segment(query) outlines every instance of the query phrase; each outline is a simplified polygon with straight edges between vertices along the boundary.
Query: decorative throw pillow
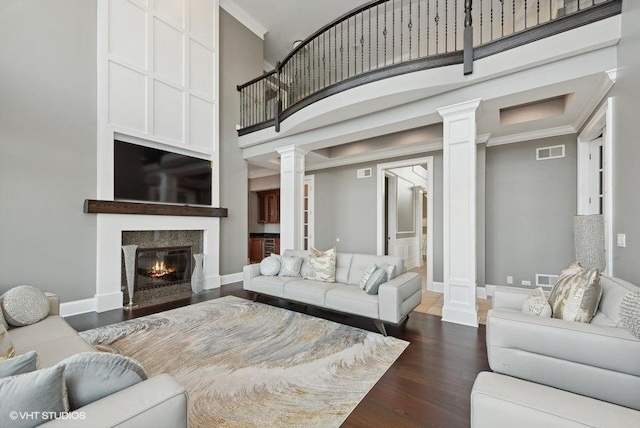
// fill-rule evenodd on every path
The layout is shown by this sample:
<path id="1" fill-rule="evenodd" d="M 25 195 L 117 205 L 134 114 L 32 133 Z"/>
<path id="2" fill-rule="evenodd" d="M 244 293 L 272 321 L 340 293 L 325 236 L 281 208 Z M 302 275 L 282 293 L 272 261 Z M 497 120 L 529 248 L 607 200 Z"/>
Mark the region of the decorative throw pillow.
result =
<path id="1" fill-rule="evenodd" d="M 11 289 L 4 294 L 2 301 L 2 308 L 4 312 L 4 316 L 9 324 L 19 327 L 33 324 L 43 319 L 48 316 L 50 309 L 49 301 L 45 294 L 37 288 L 26 285 L 22 285 Z"/>
<path id="2" fill-rule="evenodd" d="M 551 293 L 549 300 L 554 318 L 587 323 L 591 321 L 597 310 L 602 294 L 602 290 L 599 279 L 599 272 L 596 268 L 568 275 L 560 275 Z"/>
<path id="3" fill-rule="evenodd" d="M 552 310 L 550 305 L 546 298 L 546 297 L 542 288 L 538 287 L 533 291 L 528 299 L 524 303 L 522 307 L 522 314 L 537 316 L 549 318 L 552 316 Z"/>
<path id="4" fill-rule="evenodd" d="M 260 262 L 260 271 L 261 275 L 266 276 L 273 276 L 277 275 L 280 271 L 281 263 L 279 258 L 272 255 L 265 258 Z"/>
<path id="5" fill-rule="evenodd" d="M 374 263 L 373 265 L 368 266 L 363 272 L 359 283 L 359 287 L 363 290 L 364 290 L 368 281 L 372 274 L 376 271 L 377 267 Z"/>
<path id="6" fill-rule="evenodd" d="M 301 257 L 291 256 L 281 256 L 281 266 L 279 276 L 286 277 L 301 277 L 300 271 L 303 259 Z"/>
<path id="7" fill-rule="evenodd" d="M 44 416 L 55 412 L 56 414 L 69 411 L 64 375 L 64 366 L 50 368 L 40 370 L 25 374 L 0 379 L 0 427 L 29 428 L 37 426 L 52 418 Z M 20 418 L 14 419 L 15 412 L 33 415 L 28 418 Z"/>
<path id="8" fill-rule="evenodd" d="M 640 339 L 640 291 L 631 291 L 623 299 L 620 305 L 620 309 L 619 311 L 622 324 L 631 334 Z"/>
<path id="9" fill-rule="evenodd" d="M 6 328 L 2 325 L 0 325 L 0 361 L 6 360 L 14 357 L 15 353 L 15 349 L 12 341 L 7 332 Z"/>
<path id="10" fill-rule="evenodd" d="M 77 354 L 64 360 L 56 365 L 56 367 L 63 367 L 71 411 L 86 405 L 138 383 L 147 379 L 147 374 L 139 362 L 129 357 L 117 354 L 97 352 L 87 352 Z"/>
<path id="11" fill-rule="evenodd" d="M 32 372 L 37 369 L 37 353 L 34 351 L 30 351 L 26 353 L 0 362 L 0 378 Z"/>
<path id="12" fill-rule="evenodd" d="M 365 290 L 368 294 L 373 295 L 377 295 L 380 285 L 387 281 L 387 271 L 383 268 L 377 268 L 371 275 L 368 280 L 365 286 Z"/>
<path id="13" fill-rule="evenodd" d="M 3 314 L 2 307 L 2 300 L 4 296 L 3 294 L 1 297 L 0 295 L 0 326 L 3 326 L 7 331 L 9 328 L 8 324 L 6 321 Z"/>
<path id="14" fill-rule="evenodd" d="M 335 247 L 324 252 L 322 252 L 313 248 L 309 256 L 307 264 L 308 268 L 302 274 L 303 278 L 308 279 L 332 283 L 336 283 L 336 249 Z"/>
<path id="15" fill-rule="evenodd" d="M 395 278 L 397 274 L 396 269 L 396 265 L 394 264 L 382 263 L 381 267 L 386 270 L 387 276 L 387 281 L 389 281 Z"/>

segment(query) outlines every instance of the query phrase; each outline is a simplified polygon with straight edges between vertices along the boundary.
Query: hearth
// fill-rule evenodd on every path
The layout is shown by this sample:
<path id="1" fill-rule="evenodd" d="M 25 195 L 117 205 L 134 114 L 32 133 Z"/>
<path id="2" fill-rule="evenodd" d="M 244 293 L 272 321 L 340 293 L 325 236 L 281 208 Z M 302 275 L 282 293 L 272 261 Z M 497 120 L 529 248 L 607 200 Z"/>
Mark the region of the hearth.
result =
<path id="1" fill-rule="evenodd" d="M 135 289 L 137 291 L 174 285 L 190 281 L 192 269 L 191 265 L 192 255 L 192 246 L 181 246 L 179 247 L 138 248 L 136 256 L 136 268 Z"/>

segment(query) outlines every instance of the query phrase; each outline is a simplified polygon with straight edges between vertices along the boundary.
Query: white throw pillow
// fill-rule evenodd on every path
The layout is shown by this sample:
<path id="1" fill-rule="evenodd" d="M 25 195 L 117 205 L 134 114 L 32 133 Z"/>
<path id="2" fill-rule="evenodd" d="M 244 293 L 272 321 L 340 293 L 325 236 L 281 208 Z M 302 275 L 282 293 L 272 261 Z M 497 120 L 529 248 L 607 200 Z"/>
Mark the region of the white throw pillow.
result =
<path id="1" fill-rule="evenodd" d="M 310 252 L 307 262 L 307 267 L 302 274 L 303 278 L 313 280 L 325 282 L 335 283 L 336 281 L 335 277 L 336 273 L 336 249 L 335 247 L 324 252 L 322 252 L 314 248 Z"/>
<path id="2" fill-rule="evenodd" d="M 363 272 L 359 283 L 359 287 L 363 290 L 365 290 L 366 285 L 368 281 L 372 274 L 376 271 L 377 267 L 375 264 L 374 264 L 365 268 Z"/>
<path id="3" fill-rule="evenodd" d="M 50 304 L 48 299 L 44 293 L 35 287 L 25 285 L 21 285 L 11 289 L 4 294 L 2 300 L 2 308 L 6 320 L 9 324 L 17 327 L 29 325 L 33 324 L 47 317 L 50 311 Z"/>
<path id="4" fill-rule="evenodd" d="M 550 318 L 552 314 L 551 306 L 547 300 L 543 290 L 540 286 L 533 291 L 528 299 L 524 303 L 522 307 L 522 312 L 523 314 Z"/>
<path id="5" fill-rule="evenodd" d="M 276 276 L 280 271 L 281 267 L 281 263 L 279 257 L 275 257 L 274 255 L 270 255 L 270 256 L 263 259 L 260 263 L 260 271 L 261 275 L 266 276 Z"/>

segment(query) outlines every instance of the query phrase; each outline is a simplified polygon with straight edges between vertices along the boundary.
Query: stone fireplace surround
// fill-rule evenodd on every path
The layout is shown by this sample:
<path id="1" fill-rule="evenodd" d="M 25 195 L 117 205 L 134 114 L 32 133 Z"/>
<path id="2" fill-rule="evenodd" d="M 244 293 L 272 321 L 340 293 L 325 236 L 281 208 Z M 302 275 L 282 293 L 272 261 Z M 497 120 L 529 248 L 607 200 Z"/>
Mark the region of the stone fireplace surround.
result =
<path id="1" fill-rule="evenodd" d="M 97 214 L 98 237 L 96 269 L 96 293 L 91 310 L 103 312 L 123 307 L 122 276 L 122 233 L 128 231 L 202 231 L 202 251 L 205 255 L 205 289 L 219 288 L 220 284 L 219 267 L 219 252 L 220 218 L 141 215 L 115 214 Z"/>
<path id="2" fill-rule="evenodd" d="M 203 230 L 155 230 L 153 231 L 122 231 L 122 245 L 128 245 L 133 244 L 138 245 L 138 252 L 142 249 L 154 248 L 183 247 L 190 250 L 188 255 L 189 277 L 193 267 L 192 254 L 202 253 Z M 191 282 L 187 280 L 171 284 L 163 285 L 159 287 L 142 287 L 136 284 L 134 296 L 134 302 L 140 307 L 154 305 L 181 298 L 189 297 L 191 293 Z M 123 294 L 123 303 L 127 303 L 129 299 L 124 270 L 124 257 L 122 252 L 121 275 L 121 287 Z"/>

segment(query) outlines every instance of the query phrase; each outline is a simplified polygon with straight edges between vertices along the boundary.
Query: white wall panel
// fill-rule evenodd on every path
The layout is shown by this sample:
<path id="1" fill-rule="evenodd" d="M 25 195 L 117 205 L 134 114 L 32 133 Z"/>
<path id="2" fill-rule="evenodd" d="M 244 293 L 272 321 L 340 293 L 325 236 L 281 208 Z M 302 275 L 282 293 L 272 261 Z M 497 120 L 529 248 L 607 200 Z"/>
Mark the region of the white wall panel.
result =
<path id="1" fill-rule="evenodd" d="M 154 134 L 161 137 L 177 142 L 184 142 L 184 92 L 159 81 L 154 81 Z"/>
<path id="2" fill-rule="evenodd" d="M 184 30 L 185 14 L 184 12 L 185 4 L 184 0 L 154 0 L 154 7 L 156 14 L 172 24 Z"/>
<path id="3" fill-rule="evenodd" d="M 147 119 L 146 100 L 147 96 L 146 83 L 146 77 L 138 72 L 123 66 L 116 63 L 110 62 L 108 66 L 108 112 L 109 122 L 114 125 L 129 129 L 135 130 L 143 133 L 147 131 Z"/>
<path id="4" fill-rule="evenodd" d="M 214 23 L 213 18 L 214 14 L 213 3 L 209 0 L 191 0 L 190 5 L 190 29 L 191 35 L 199 39 L 212 46 L 214 45 Z"/>
<path id="5" fill-rule="evenodd" d="M 213 98 L 214 94 L 213 75 L 214 77 L 214 53 L 209 49 L 205 47 L 196 41 L 190 40 L 190 46 L 189 50 L 190 60 L 190 88 L 199 93 L 208 97 Z"/>
<path id="6" fill-rule="evenodd" d="M 154 70 L 157 75 L 184 86 L 184 35 L 155 17 L 154 22 L 154 53 L 153 58 L 154 66 Z"/>
<path id="7" fill-rule="evenodd" d="M 109 29 L 108 33 L 109 53 L 117 56 L 141 68 L 146 69 L 147 65 L 147 53 L 146 49 L 147 41 L 147 13 L 139 7 L 128 1 L 124 0 L 114 0 L 109 2 Z"/>
<path id="8" fill-rule="evenodd" d="M 214 109 L 214 105 L 211 103 L 194 96 L 190 96 L 190 125 L 189 132 L 191 144 L 197 147 L 208 148 L 212 146 L 214 138 L 214 124 L 213 119 Z"/>

